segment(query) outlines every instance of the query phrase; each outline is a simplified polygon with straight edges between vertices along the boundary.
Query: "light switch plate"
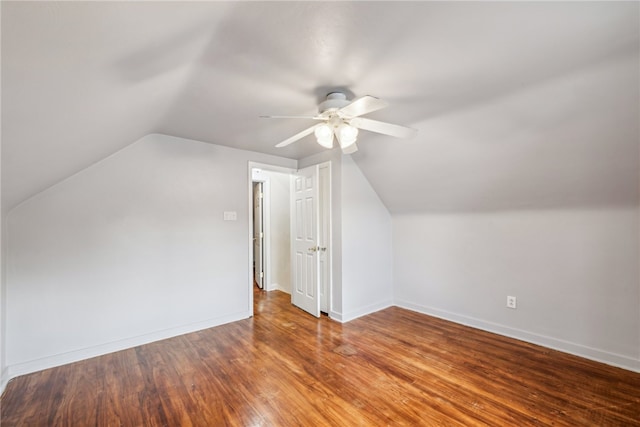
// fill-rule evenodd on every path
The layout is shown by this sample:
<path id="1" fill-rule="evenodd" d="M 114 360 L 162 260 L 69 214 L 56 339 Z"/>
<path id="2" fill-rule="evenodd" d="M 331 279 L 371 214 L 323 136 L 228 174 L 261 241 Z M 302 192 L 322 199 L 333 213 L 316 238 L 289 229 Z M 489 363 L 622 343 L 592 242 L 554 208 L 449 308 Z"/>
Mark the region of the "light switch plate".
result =
<path id="1" fill-rule="evenodd" d="M 224 214 L 224 220 L 227 221 L 236 221 L 237 219 L 237 212 L 235 211 L 225 211 Z"/>

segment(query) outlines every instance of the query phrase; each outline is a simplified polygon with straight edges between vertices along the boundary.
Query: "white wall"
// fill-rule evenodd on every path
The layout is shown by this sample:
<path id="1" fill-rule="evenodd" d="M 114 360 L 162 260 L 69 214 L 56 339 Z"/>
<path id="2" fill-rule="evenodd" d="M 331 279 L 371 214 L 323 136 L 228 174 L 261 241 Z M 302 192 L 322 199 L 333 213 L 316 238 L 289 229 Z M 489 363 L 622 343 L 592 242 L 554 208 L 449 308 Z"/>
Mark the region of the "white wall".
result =
<path id="1" fill-rule="evenodd" d="M 6 240 L 4 231 L 5 223 L 4 213 L 0 213 L 0 394 L 2 394 L 9 378 L 6 363 L 6 334 L 5 330 L 6 322 L 6 249 Z M 1 208 L 0 206 L 0 212 L 3 212 Z"/>
<path id="2" fill-rule="evenodd" d="M 271 248 L 271 276 L 272 284 L 275 288 L 291 294 L 291 281 L 290 226 L 290 175 L 277 172 L 270 172 L 270 190 L 271 194 L 270 209 L 271 222 L 270 227 L 271 236 L 270 240 Z"/>
<path id="3" fill-rule="evenodd" d="M 348 155 L 342 157 L 342 190 L 341 194 L 342 206 L 342 266 L 343 322 L 393 305 L 392 258 L 392 224 L 390 214 L 354 161 Z"/>
<path id="4" fill-rule="evenodd" d="M 6 367 L 6 338 L 5 328 L 6 322 L 5 318 L 6 314 L 6 264 L 6 247 L 5 249 L 6 241 L 4 230 L 5 226 L 5 215 L 4 208 L 0 201 L 0 393 L 1 395 L 8 381 L 8 373 Z M 0 169 L 0 189 L 1 187 L 1 178 L 2 174 Z"/>
<path id="5" fill-rule="evenodd" d="M 393 230 L 395 299 L 398 305 L 627 368 L 640 370 L 640 289 L 638 268 L 639 250 L 638 208 L 612 208 L 599 210 L 576 210 L 520 211 L 477 214 L 417 215 L 393 215 Z M 517 296 L 518 308 L 514 310 L 505 307 L 507 295 Z"/>
<path id="6" fill-rule="evenodd" d="M 231 321 L 249 316 L 248 228 L 247 167 L 249 160 L 294 168 L 296 161 L 209 144 L 154 134 L 146 137 L 19 205 L 9 213 L 7 230 L 10 243 L 8 256 L 7 288 L 6 361 L 12 376 Z M 237 221 L 223 221 L 223 211 L 237 211 Z"/>
<path id="7" fill-rule="evenodd" d="M 6 289 L 5 282 L 3 279 L 0 288 L 0 395 L 2 394 L 8 381 L 8 374 L 6 366 L 6 338 L 5 328 L 6 320 L 5 322 L 6 304 Z M 4 267 L 3 265 L 0 274 L 4 274 Z M 0 255 L 0 256 L 4 256 L 4 254 Z"/>
<path id="8" fill-rule="evenodd" d="M 8 374 L 6 370 L 6 338 L 5 327 L 6 323 L 5 319 L 6 313 L 6 279 L 5 281 L 6 268 L 5 264 L 6 260 L 6 252 L 5 248 L 6 242 L 6 237 L 4 233 L 5 223 L 5 208 L 0 201 L 0 395 L 3 392 L 8 380 Z M 0 189 L 2 188 L 2 169 L 0 166 Z M 0 82 L 2 78 L 1 54 L 0 57 Z M 0 119 L 2 116 L 2 111 L 1 106 L 2 102 L 0 102 Z M 1 166 L 1 156 L 2 150 L 0 146 L 0 164 Z M 0 6 L 0 23 L 2 14 Z M 0 122 L 0 128 L 2 127 Z"/>

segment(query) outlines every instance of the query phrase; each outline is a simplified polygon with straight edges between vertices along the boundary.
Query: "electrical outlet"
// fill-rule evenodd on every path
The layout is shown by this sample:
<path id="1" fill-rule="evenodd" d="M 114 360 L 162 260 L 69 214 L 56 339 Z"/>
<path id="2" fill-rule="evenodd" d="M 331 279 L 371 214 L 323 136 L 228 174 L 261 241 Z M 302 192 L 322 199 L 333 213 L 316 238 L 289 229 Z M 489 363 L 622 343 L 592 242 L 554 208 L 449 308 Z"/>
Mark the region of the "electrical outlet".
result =
<path id="1" fill-rule="evenodd" d="M 517 308 L 517 304 L 516 297 L 514 296 L 507 296 L 507 305 L 506 305 L 508 308 L 515 309 Z"/>

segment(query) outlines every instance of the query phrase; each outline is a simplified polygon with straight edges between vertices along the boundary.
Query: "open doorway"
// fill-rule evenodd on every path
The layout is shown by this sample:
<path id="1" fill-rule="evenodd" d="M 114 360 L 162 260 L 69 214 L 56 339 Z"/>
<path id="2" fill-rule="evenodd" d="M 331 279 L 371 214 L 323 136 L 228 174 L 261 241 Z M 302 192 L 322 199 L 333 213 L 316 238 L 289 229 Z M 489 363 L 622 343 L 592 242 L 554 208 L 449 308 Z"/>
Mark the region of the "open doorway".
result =
<path id="1" fill-rule="evenodd" d="M 296 171 L 284 168 L 250 162 L 249 167 L 250 184 L 249 191 L 250 210 L 249 221 L 250 239 L 249 258 L 250 286 L 249 299 L 251 311 L 255 310 L 254 301 L 259 296 L 274 290 L 284 292 L 291 295 L 292 303 L 317 316 L 330 311 L 331 260 L 330 191 L 330 163 L 314 166 L 313 184 L 316 189 L 311 203 L 314 207 L 313 222 L 313 239 L 303 241 L 302 253 L 297 249 L 296 242 L 301 229 L 308 230 L 308 226 L 300 227 L 299 217 L 308 217 L 296 210 L 296 184 L 304 170 Z M 318 310 L 309 310 L 301 306 L 294 292 L 299 290 L 301 278 L 304 282 L 311 276 L 315 277 L 317 287 Z M 306 268 L 311 262 L 316 266 L 311 271 Z"/>
<path id="2" fill-rule="evenodd" d="M 251 274 L 255 287 L 261 290 L 268 291 L 276 290 L 290 294 L 291 290 L 290 226 L 290 190 L 291 170 L 263 165 L 251 167 L 251 256 Z"/>

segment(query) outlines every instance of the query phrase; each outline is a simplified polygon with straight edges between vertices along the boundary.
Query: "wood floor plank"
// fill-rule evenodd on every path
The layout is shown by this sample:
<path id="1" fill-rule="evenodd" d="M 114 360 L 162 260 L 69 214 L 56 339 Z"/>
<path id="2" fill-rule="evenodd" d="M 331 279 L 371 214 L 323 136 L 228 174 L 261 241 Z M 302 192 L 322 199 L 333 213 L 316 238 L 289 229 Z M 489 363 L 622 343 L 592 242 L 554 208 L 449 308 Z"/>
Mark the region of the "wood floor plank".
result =
<path id="1" fill-rule="evenodd" d="M 394 307 L 342 324 L 324 318 L 316 319 L 292 306 L 288 295 L 275 291 L 269 293 L 256 290 L 254 318 L 19 377 L 10 382 L 0 401 L 0 422 L 2 426 L 411 426 L 468 426 L 473 425 L 508 426 L 640 426 L 640 374 Z"/>

